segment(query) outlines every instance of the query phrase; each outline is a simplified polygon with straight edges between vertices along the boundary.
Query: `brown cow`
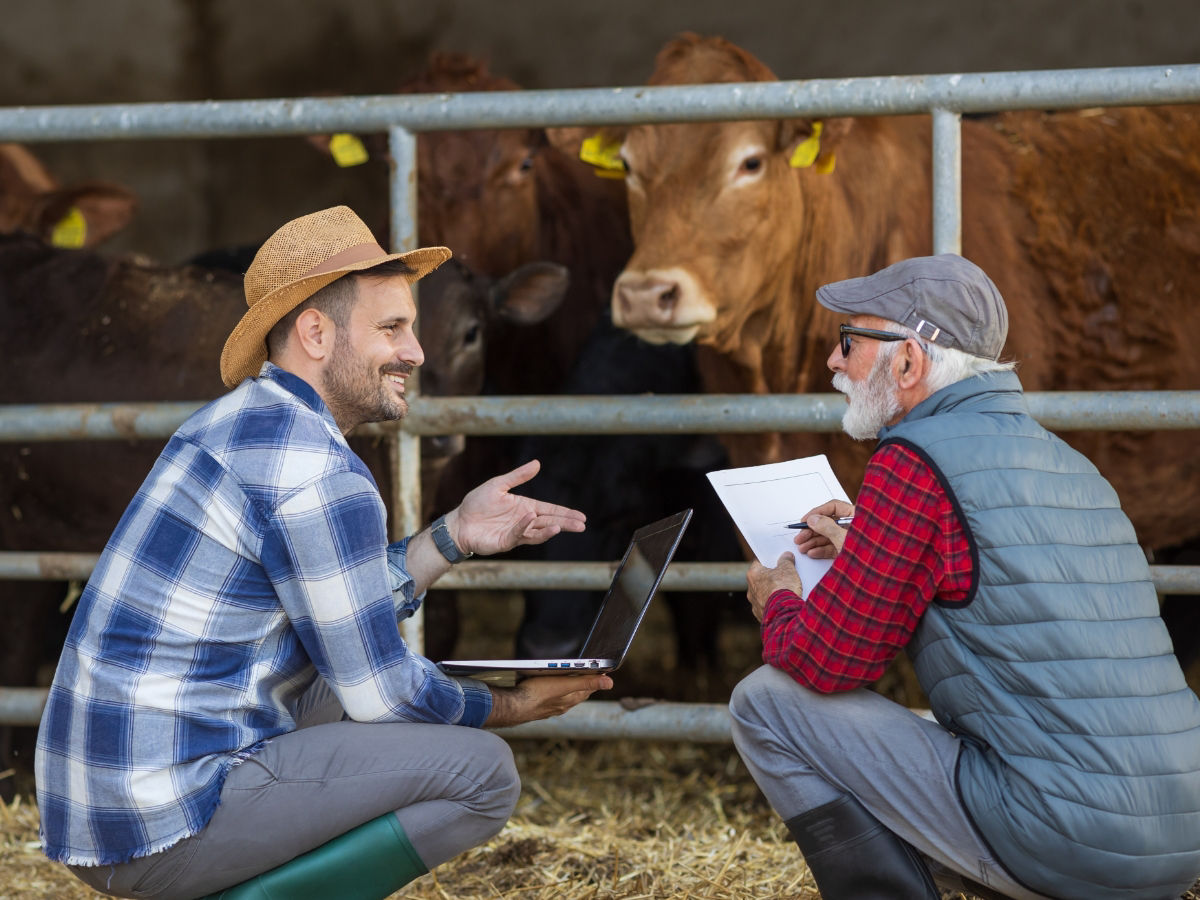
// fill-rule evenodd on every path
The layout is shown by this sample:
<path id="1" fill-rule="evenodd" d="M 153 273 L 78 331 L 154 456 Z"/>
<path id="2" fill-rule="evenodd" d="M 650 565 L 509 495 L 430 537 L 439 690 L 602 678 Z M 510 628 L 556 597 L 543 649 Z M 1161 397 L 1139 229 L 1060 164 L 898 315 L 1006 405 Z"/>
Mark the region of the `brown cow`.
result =
<path id="1" fill-rule="evenodd" d="M 838 317 L 814 302 L 819 284 L 868 273 L 901 258 L 931 253 L 930 122 L 915 116 L 823 121 L 812 167 L 790 167 L 793 152 L 816 130 L 809 119 L 631 127 L 621 136 L 635 251 L 612 291 L 613 321 L 652 341 L 698 342 L 706 391 L 785 393 L 828 390 L 826 359 L 835 341 Z M 1027 390 L 1200 389 L 1200 357 L 1188 343 L 1199 332 L 1200 254 L 1200 109 L 1162 107 L 1061 113 L 1014 113 L 963 122 L 963 252 L 993 277 L 1008 302 L 1011 322 L 1005 357 L 1016 358 Z M 1187 432 L 1075 433 L 1066 435 L 1112 480 L 1145 545 L 1162 548 L 1200 535 L 1200 456 Z M 661 50 L 651 84 L 763 81 L 775 78 L 757 59 L 723 39 L 686 34 Z M 747 464 L 826 451 L 847 486 L 855 486 L 868 450 L 839 436 L 779 435 L 733 442 L 736 463 Z"/>
<path id="2" fill-rule="evenodd" d="M 119 231 L 128 223 L 136 207 L 134 195 L 123 186 L 90 180 L 64 189 L 29 150 L 16 143 L 0 143 L 0 234 L 24 231 L 61 246 L 92 247 Z"/>

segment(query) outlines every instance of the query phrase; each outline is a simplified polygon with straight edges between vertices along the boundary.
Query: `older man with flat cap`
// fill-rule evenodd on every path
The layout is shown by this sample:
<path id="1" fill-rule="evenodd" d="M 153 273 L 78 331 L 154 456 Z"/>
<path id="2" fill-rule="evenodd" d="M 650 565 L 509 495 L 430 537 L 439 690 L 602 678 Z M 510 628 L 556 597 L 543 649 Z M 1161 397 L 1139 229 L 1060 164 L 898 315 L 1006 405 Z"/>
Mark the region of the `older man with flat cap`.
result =
<path id="1" fill-rule="evenodd" d="M 425 590 L 456 562 L 585 528 L 582 513 L 510 493 L 537 473 L 536 461 L 482 484 L 430 528 L 398 543 L 387 543 L 384 504 L 369 472 L 343 437 L 358 424 L 403 417 L 406 378 L 424 359 L 413 329 L 416 312 L 410 285 L 451 256 L 441 246 L 389 255 L 351 209 L 336 206 L 286 223 L 263 245 L 245 276 L 248 310 L 224 346 L 220 371 L 231 392 L 196 412 L 172 437 L 112 536 L 79 602 L 43 716 L 35 765 L 44 850 L 95 889 L 126 897 L 192 898 L 217 890 L 222 898 L 382 898 L 439 863 L 495 835 L 511 815 L 521 789 L 508 744 L 485 729 L 560 714 L 612 682 L 604 675 L 545 677 L 505 689 L 447 675 L 405 646 L 396 624 L 416 609 Z"/>
<path id="2" fill-rule="evenodd" d="M 807 513 L 796 551 L 835 560 L 804 601 L 792 554 L 784 554 L 775 568 L 751 565 L 748 598 L 762 625 L 764 666 L 738 684 L 731 702 L 735 746 L 799 846 L 824 898 L 939 898 L 939 885 L 987 897 L 1170 898 L 1185 892 L 1200 871 L 1200 702 L 1187 686 L 1162 622 L 1144 554 L 1113 490 L 1091 463 L 1031 419 L 1012 364 L 998 362 L 1007 332 L 1007 312 L 997 288 L 979 268 L 955 254 L 905 260 L 870 276 L 823 286 L 818 302 L 849 317 L 828 360 L 835 388 L 848 395 L 843 428 L 856 439 L 879 439 L 854 506 L 835 500 Z M 903 648 L 908 652 L 937 721 L 930 721 L 865 689 Z M 852 515 L 848 531 L 835 521 Z"/>

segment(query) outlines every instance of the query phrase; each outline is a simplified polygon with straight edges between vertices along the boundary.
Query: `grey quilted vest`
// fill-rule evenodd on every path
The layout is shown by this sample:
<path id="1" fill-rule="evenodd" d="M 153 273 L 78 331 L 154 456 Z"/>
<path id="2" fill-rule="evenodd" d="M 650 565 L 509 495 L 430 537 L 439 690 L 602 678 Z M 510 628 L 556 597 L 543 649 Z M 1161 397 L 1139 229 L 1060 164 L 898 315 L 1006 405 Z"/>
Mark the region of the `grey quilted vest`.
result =
<path id="1" fill-rule="evenodd" d="M 957 788 L 978 829 L 1001 861 L 1025 885 L 1049 896 L 1091 898 L 1177 898 L 1200 875 L 1200 701 L 1186 684 L 1161 618 L 1144 554 L 1112 488 L 1089 461 L 1030 418 L 1016 375 L 1005 373 L 970 378 L 934 393 L 896 425 L 880 431 L 882 442 L 907 445 L 931 464 L 966 524 L 976 581 L 964 603 L 930 605 L 908 649 L 937 720 L 964 739 L 957 770 Z"/>

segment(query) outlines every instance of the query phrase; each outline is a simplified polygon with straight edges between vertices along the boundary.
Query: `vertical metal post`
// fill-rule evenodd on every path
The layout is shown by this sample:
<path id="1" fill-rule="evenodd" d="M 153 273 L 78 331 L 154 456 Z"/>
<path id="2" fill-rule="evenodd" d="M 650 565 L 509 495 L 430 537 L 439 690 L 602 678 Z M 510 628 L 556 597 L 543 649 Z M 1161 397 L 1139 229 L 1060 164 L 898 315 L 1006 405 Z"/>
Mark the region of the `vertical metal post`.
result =
<path id="1" fill-rule="evenodd" d="M 403 127 L 389 128 L 390 170 L 390 205 L 391 243 L 393 252 L 417 248 L 417 222 L 416 135 Z M 402 429 L 388 437 L 388 457 L 392 472 L 391 507 L 391 538 L 397 540 L 417 532 L 421 526 L 420 457 L 420 437 Z M 422 653 L 424 649 L 424 618 L 422 609 L 418 609 L 414 616 L 401 622 L 401 635 L 414 653 Z M 415 373 L 407 380 L 406 393 L 410 400 L 419 392 L 419 379 Z M 412 289 L 416 300 L 418 287 L 415 283 Z"/>
<path id="2" fill-rule="evenodd" d="M 936 108 L 932 112 L 932 164 L 933 254 L 950 253 L 961 253 L 962 237 L 961 194 L 961 113 Z"/>

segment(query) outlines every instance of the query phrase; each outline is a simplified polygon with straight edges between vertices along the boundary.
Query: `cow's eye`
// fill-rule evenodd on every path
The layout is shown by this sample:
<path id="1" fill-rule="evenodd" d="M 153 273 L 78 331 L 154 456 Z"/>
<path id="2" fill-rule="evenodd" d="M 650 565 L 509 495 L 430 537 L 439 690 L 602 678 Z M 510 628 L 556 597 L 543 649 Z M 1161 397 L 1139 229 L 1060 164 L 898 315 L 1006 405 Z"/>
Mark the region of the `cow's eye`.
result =
<path id="1" fill-rule="evenodd" d="M 740 167 L 741 171 L 746 172 L 755 172 L 761 169 L 762 163 L 762 159 L 757 156 L 750 156 L 743 160 Z"/>
<path id="2" fill-rule="evenodd" d="M 519 165 L 520 171 L 530 171 L 533 167 L 533 159 L 532 154 L 524 158 Z"/>
<path id="3" fill-rule="evenodd" d="M 463 337 L 463 342 L 464 346 L 471 346 L 478 342 L 480 334 L 480 329 L 478 324 L 473 324 L 465 333 Z"/>

